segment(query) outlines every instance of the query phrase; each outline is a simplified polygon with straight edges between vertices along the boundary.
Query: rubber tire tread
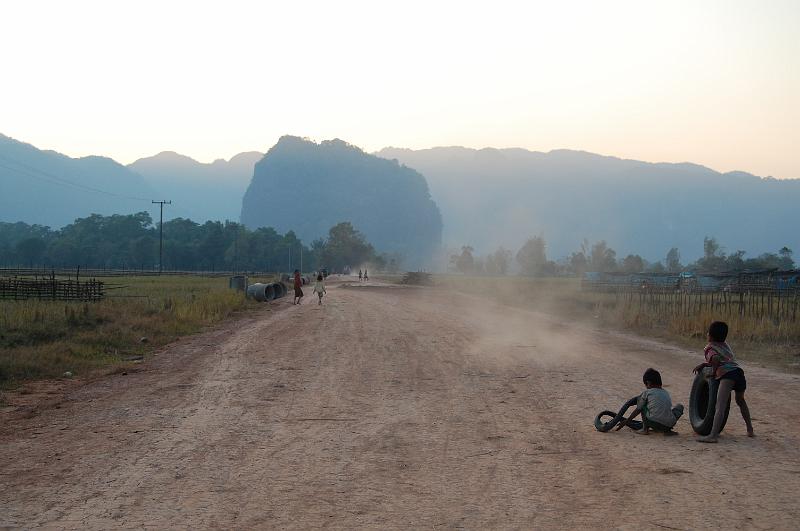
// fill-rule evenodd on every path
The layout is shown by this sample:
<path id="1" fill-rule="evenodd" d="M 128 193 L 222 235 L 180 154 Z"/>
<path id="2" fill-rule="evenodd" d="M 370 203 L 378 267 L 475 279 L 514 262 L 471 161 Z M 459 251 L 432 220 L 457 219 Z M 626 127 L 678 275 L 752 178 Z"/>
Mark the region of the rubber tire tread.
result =
<path id="1" fill-rule="evenodd" d="M 639 396 L 637 395 L 624 403 L 617 413 L 609 410 L 601 411 L 595 418 L 594 425 L 597 431 L 603 432 L 607 432 L 614 428 L 622 419 L 630 407 L 635 406 Z M 643 423 L 640 421 L 632 421 L 627 424 L 633 429 L 638 430 L 642 429 Z M 609 421 L 603 422 L 603 417 L 614 417 Z"/>
<path id="2" fill-rule="evenodd" d="M 717 394 L 719 382 L 713 378 L 706 378 L 706 371 L 700 371 L 696 375 L 691 388 L 689 400 L 689 419 L 693 429 L 698 435 L 705 436 L 710 434 L 713 427 L 717 398 Z M 720 432 L 724 429 L 730 410 L 730 396 L 729 396 L 720 430 Z M 707 393 L 706 406 L 705 411 L 700 411 L 700 407 L 704 401 L 703 393 Z"/>

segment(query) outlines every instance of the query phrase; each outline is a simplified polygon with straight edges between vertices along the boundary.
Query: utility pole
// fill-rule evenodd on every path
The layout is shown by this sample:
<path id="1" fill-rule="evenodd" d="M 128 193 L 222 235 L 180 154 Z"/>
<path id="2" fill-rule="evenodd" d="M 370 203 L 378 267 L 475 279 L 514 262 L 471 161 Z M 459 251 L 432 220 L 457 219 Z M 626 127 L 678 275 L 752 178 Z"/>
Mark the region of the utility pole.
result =
<path id="1" fill-rule="evenodd" d="M 153 200 L 152 203 L 155 204 L 160 204 L 160 213 L 159 236 L 159 275 L 162 271 L 163 265 L 163 208 L 165 204 L 171 204 L 171 200 L 163 200 L 159 201 Z"/>
<path id="2" fill-rule="evenodd" d="M 234 271 L 232 272 L 236 275 L 238 267 L 238 243 L 239 231 L 239 227 L 238 223 L 235 224 L 236 230 L 235 235 L 234 262 L 233 267 Z"/>
<path id="3" fill-rule="evenodd" d="M 300 269 L 301 275 L 303 272 L 303 251 L 302 242 L 300 245 Z"/>

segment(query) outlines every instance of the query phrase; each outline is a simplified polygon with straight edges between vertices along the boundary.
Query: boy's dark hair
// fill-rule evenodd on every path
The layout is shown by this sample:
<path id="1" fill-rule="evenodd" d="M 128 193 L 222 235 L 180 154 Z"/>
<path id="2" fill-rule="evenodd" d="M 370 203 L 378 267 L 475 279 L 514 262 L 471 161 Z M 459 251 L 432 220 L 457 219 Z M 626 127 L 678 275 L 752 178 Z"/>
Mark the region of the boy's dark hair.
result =
<path id="1" fill-rule="evenodd" d="M 713 341 L 720 342 L 724 342 L 727 337 L 729 328 L 725 322 L 719 321 L 715 321 L 709 326 L 708 333 L 710 337 Z"/>
<path id="2" fill-rule="evenodd" d="M 323 278 L 322 274 L 318 274 L 317 279 L 318 281 L 322 281 L 323 279 Z"/>
<path id="3" fill-rule="evenodd" d="M 649 381 L 653 385 L 658 386 L 662 386 L 662 381 L 660 373 L 656 370 L 652 368 L 648 368 L 643 375 L 643 383 L 646 385 Z"/>

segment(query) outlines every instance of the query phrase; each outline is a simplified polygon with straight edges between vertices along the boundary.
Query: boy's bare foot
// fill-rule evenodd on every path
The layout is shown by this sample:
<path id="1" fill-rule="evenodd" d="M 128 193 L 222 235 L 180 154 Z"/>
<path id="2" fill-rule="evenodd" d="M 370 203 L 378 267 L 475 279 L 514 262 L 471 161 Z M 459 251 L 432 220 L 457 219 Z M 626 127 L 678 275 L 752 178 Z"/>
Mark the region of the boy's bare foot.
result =
<path id="1" fill-rule="evenodd" d="M 749 437 L 755 437 L 754 431 L 751 429 L 752 430 L 748 430 L 747 435 Z"/>
<path id="2" fill-rule="evenodd" d="M 701 437 L 697 438 L 697 441 L 703 443 L 717 443 L 719 438 L 708 435 L 708 436 Z"/>

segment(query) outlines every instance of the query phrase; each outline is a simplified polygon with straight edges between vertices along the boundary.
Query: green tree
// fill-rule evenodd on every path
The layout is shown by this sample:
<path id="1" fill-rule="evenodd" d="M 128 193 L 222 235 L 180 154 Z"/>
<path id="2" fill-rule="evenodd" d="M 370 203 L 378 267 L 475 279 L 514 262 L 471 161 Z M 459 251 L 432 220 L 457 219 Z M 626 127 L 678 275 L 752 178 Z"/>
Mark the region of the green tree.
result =
<path id="1" fill-rule="evenodd" d="M 130 266 L 137 267 L 142 269 L 149 268 L 157 259 L 157 241 L 150 235 L 141 236 L 130 242 Z"/>
<path id="2" fill-rule="evenodd" d="M 341 222 L 330 229 L 322 251 L 322 259 L 321 263 L 335 271 L 341 271 L 346 265 L 355 268 L 366 263 L 374 256 L 374 248 L 366 240 L 362 233 L 355 229 L 351 222 Z"/>
<path id="3" fill-rule="evenodd" d="M 507 275 L 511 262 L 512 256 L 512 252 L 506 249 L 501 246 L 493 253 L 493 257 L 497 273 L 501 275 Z"/>
<path id="4" fill-rule="evenodd" d="M 19 241 L 16 245 L 16 253 L 22 263 L 30 266 L 41 263 L 41 260 L 44 255 L 46 248 L 46 244 L 44 240 L 40 238 L 33 237 Z"/>
<path id="5" fill-rule="evenodd" d="M 638 255 L 629 254 L 622 261 L 621 265 L 622 271 L 629 273 L 634 273 L 643 272 L 645 268 L 645 263 L 642 257 Z"/>
<path id="6" fill-rule="evenodd" d="M 602 240 L 592 245 L 591 249 L 591 253 L 589 257 L 589 266 L 592 271 L 605 272 L 615 271 L 616 267 L 616 252 L 608 246 L 605 240 Z"/>
<path id="7" fill-rule="evenodd" d="M 451 258 L 451 262 L 454 262 L 456 270 L 464 274 L 468 274 L 474 272 L 474 258 L 473 253 L 474 249 L 468 245 L 466 246 L 462 246 L 460 255 L 455 255 Z"/>
<path id="8" fill-rule="evenodd" d="M 780 249 L 778 253 L 780 258 L 780 263 L 779 268 L 785 270 L 790 270 L 794 268 L 793 253 L 791 249 L 785 246 Z"/>
<path id="9" fill-rule="evenodd" d="M 726 257 L 724 268 L 731 271 L 739 271 L 745 269 L 745 264 L 744 255 L 747 253 L 743 250 L 737 250 L 736 252 L 731 254 Z"/>
<path id="10" fill-rule="evenodd" d="M 705 236 L 703 246 L 703 257 L 694 264 L 694 268 L 702 271 L 717 272 L 724 270 L 727 266 L 726 259 L 727 258 L 716 238 Z"/>
<path id="11" fill-rule="evenodd" d="M 575 274 L 582 275 L 588 268 L 588 261 L 583 251 L 578 251 L 571 254 L 568 260 L 570 270 Z"/>
<path id="12" fill-rule="evenodd" d="M 211 270 L 219 269 L 224 262 L 224 254 L 227 248 L 227 244 L 223 228 L 222 223 L 209 221 L 202 225 L 205 233 L 199 248 L 201 263 Z"/>
<path id="13" fill-rule="evenodd" d="M 524 275 L 534 275 L 541 274 L 544 267 L 547 262 L 546 251 L 546 242 L 542 236 L 536 236 L 527 240 L 517 253 L 516 259 L 519 264 Z"/>
<path id="14" fill-rule="evenodd" d="M 668 251 L 665 261 L 667 271 L 675 273 L 682 271 L 682 266 L 680 260 L 681 259 L 679 251 L 675 246 Z"/>

